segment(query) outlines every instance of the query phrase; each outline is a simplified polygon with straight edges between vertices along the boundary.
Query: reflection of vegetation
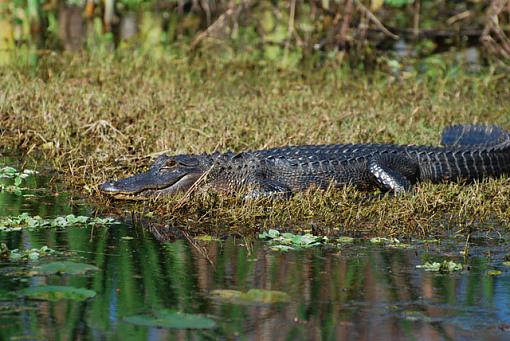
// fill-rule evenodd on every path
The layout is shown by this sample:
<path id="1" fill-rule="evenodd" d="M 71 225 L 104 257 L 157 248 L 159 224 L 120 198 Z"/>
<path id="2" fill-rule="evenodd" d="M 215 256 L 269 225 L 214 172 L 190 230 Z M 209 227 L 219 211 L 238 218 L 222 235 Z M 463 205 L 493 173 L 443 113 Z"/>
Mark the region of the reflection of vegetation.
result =
<path id="1" fill-rule="evenodd" d="M 204 314 L 215 316 L 217 328 L 207 334 L 210 338 L 243 336 L 269 328 L 289 337 L 295 333 L 311 338 L 313 333 L 320 332 L 323 339 L 339 338 L 353 332 L 354 327 L 344 321 L 355 321 L 371 332 L 375 332 L 370 321 L 377 321 L 377 332 L 390 338 L 405 329 L 420 336 L 419 326 L 408 323 L 414 319 L 406 312 L 413 311 L 413 316 L 428 316 L 419 320 L 429 326 L 428 333 L 443 334 L 439 325 L 455 326 L 444 317 L 452 310 L 451 304 L 445 310 L 434 302 L 448 301 L 462 311 L 467 322 L 479 318 L 479 309 L 473 314 L 469 309 L 470 303 L 464 299 L 471 295 L 478 306 L 490 307 L 499 297 L 497 292 L 489 290 L 492 280 L 485 272 L 483 266 L 473 262 L 471 271 L 455 276 L 432 276 L 426 273 L 414 272 L 414 267 L 419 260 L 414 250 L 388 249 L 366 249 L 371 244 L 342 250 L 342 254 L 333 255 L 316 248 L 296 253 L 267 253 L 263 243 L 252 244 L 249 255 L 247 249 L 229 240 L 218 243 L 206 243 L 203 249 L 193 248 L 183 241 L 161 244 L 135 230 L 120 226 L 115 229 L 99 229 L 92 233 L 87 229 L 71 229 L 60 232 L 58 247 L 72 250 L 83 257 L 85 263 L 95 264 L 102 271 L 93 272 L 86 277 L 47 275 L 47 284 L 80 288 L 88 287 L 98 293 L 93 299 L 81 302 L 63 300 L 50 304 L 49 313 L 43 305 L 36 305 L 41 313 L 18 318 L 19 327 L 0 331 L 1 338 L 19 334 L 21 326 L 28 323 L 36 328 L 32 332 L 53 338 L 71 333 L 77 326 L 85 338 L 100 335 L 108 339 L 129 338 L 146 338 L 151 329 L 125 322 L 125 317 L 142 316 L 145 322 L 152 316 L 155 325 L 164 326 L 159 316 L 144 315 L 147 311 L 159 311 L 170 309 L 191 314 Z M 253 288 L 287 292 L 291 303 L 283 306 L 238 305 L 213 299 L 210 292 L 219 288 L 245 292 Z M 21 232 L 47 244 L 53 243 L 52 234 L 45 230 L 43 235 L 33 232 Z M 48 325 L 44 314 L 50 314 L 53 325 Z M 306 323 L 306 329 L 299 323 L 291 322 L 287 318 Z M 391 332 L 384 329 L 385 325 L 392 325 Z M 9 234 L 9 242 L 15 239 L 15 234 Z M 169 329 L 164 335 L 176 336 Z M 127 241 L 124 236 L 137 236 Z M 488 285 L 478 285 L 483 279 Z M 17 286 L 11 286 L 10 290 L 18 290 Z M 439 295 L 427 296 L 436 291 Z"/>
<path id="2" fill-rule="evenodd" d="M 216 323 L 211 319 L 199 315 L 182 313 L 169 310 L 156 311 L 154 315 L 137 315 L 125 317 L 124 320 L 129 323 L 142 326 L 153 327 L 177 329 L 210 329 L 215 327 Z"/>
<path id="3" fill-rule="evenodd" d="M 225 289 L 217 289 L 210 292 L 213 298 L 220 300 L 238 304 L 274 304 L 279 303 L 286 302 L 290 301 L 290 297 L 287 293 L 280 291 L 271 290 L 255 289 L 251 289 L 246 292 L 242 292 L 237 290 Z"/>
<path id="4" fill-rule="evenodd" d="M 28 297 L 32 299 L 53 301 L 57 301 L 66 299 L 70 300 L 81 301 L 94 297 L 96 294 L 94 291 L 86 289 L 67 286 L 34 286 L 19 291 L 18 293 L 20 296 L 24 296 Z"/>
<path id="5" fill-rule="evenodd" d="M 41 265 L 33 269 L 31 272 L 32 275 L 50 275 L 61 274 L 72 275 L 85 274 L 91 272 L 100 271 L 97 267 L 89 264 L 72 262 L 68 261 L 61 261 L 57 262 L 54 262 Z"/>

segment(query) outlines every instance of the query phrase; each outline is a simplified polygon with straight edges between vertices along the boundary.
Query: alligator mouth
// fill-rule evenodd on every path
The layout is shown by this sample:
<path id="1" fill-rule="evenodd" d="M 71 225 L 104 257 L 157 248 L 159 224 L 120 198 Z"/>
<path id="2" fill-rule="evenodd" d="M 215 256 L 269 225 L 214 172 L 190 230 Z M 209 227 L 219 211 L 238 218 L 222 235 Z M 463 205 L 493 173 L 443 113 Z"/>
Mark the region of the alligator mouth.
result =
<path id="1" fill-rule="evenodd" d="M 99 190 L 103 193 L 111 196 L 116 199 L 131 200 L 144 200 L 150 198 L 156 198 L 162 196 L 173 195 L 187 191 L 200 177 L 201 173 L 185 173 L 178 175 L 175 174 L 167 179 L 161 179 L 157 177 L 155 182 L 154 175 L 149 173 L 142 173 L 133 176 L 115 181 L 108 181 L 99 186 Z"/>

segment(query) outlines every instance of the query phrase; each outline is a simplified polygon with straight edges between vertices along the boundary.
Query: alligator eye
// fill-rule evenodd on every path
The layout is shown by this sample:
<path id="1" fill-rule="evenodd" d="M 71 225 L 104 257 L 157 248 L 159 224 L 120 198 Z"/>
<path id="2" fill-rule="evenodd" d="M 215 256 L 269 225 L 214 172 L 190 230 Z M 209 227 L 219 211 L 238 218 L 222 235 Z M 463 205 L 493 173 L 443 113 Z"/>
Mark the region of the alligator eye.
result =
<path id="1" fill-rule="evenodd" d="M 162 165 L 160 169 L 162 170 L 163 169 L 170 169 L 174 168 L 177 164 L 178 163 L 174 160 L 169 160 L 167 161 Z"/>

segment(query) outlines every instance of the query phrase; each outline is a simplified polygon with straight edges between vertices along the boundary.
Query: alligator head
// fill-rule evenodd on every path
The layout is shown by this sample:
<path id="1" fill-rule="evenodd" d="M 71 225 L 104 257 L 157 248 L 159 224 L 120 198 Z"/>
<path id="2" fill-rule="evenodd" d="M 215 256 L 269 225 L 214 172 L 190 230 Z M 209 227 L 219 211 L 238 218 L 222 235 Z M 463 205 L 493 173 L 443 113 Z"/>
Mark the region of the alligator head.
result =
<path id="1" fill-rule="evenodd" d="M 100 191 L 119 199 L 141 199 L 149 197 L 156 197 L 162 195 L 170 195 L 186 191 L 207 171 L 208 167 L 205 158 L 198 155 L 180 155 L 174 156 L 160 155 L 147 172 L 114 181 L 108 181 L 99 186 Z"/>

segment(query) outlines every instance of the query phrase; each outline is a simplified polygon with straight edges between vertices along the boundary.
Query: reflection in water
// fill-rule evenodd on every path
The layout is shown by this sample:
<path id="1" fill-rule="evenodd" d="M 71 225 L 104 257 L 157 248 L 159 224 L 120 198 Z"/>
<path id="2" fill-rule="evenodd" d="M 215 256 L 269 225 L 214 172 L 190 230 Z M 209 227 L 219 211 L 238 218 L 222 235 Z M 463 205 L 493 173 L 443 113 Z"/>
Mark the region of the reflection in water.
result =
<path id="1" fill-rule="evenodd" d="M 482 336 L 486 339 L 497 339 L 504 335 L 503 326 L 510 322 L 508 311 L 509 276 L 492 277 L 486 276 L 487 260 L 481 257 L 472 259 L 470 271 L 451 275 L 439 275 L 416 270 L 414 266 L 423 262 L 422 251 L 387 249 L 363 245 L 346 246 L 338 253 L 319 249 L 302 252 L 277 253 L 269 250 L 263 243 L 257 242 L 248 247 L 235 240 L 203 244 L 201 248 L 192 247 L 187 241 L 180 240 L 167 244 L 159 242 L 139 229 L 125 225 L 108 229 L 71 229 L 59 232 L 54 231 L 10 233 L 3 236 L 10 248 L 47 245 L 62 250 L 73 250 L 73 260 L 94 264 L 103 271 L 87 276 L 12 277 L 5 270 L 0 277 L 3 288 L 9 290 L 36 284 L 68 285 L 93 289 L 99 294 L 96 298 L 83 302 L 62 301 L 55 303 L 14 301 L 18 308 L 29 309 L 18 312 L 5 311 L 0 317 L 0 338 L 26 335 L 44 339 L 104 338 L 109 339 L 129 338 L 154 339 L 187 335 L 231 338 L 240 335 L 253 339 L 372 339 L 382 337 L 393 339 L 410 337 L 436 339 Z M 218 322 L 219 327 L 212 331 L 174 331 L 134 326 L 122 321 L 125 316 L 171 307 L 184 312 L 207 314 Z M 231 304 L 212 300 L 207 293 L 212 290 L 225 288 L 241 290 L 256 288 L 285 291 L 293 297 L 291 303 L 272 306 Z M 8 269 L 12 264 L 3 263 L 1 268 Z M 135 239 L 122 239 L 128 235 Z"/>
<path id="2" fill-rule="evenodd" d="M 468 271 L 446 275 L 430 273 L 414 268 L 435 255 L 444 254 L 457 255 L 463 247 L 462 243 L 449 242 L 441 245 L 419 246 L 413 249 L 393 249 L 361 243 L 343 245 L 337 249 L 318 248 L 306 251 L 282 253 L 270 251 L 264 242 L 230 239 L 220 242 L 200 242 L 192 240 L 161 241 L 153 237 L 146 229 L 126 223 L 108 228 L 29 231 L 4 233 L 0 236 L 10 249 L 48 246 L 55 249 L 73 252 L 67 259 L 96 265 L 103 270 L 86 276 L 49 276 L 31 277 L 16 272 L 52 260 L 47 259 L 21 264 L 0 260 L 0 339 L 18 338 L 33 339 L 126 339 L 133 340 L 242 338 L 260 340 L 350 339 L 355 340 L 393 339 L 414 339 L 439 340 L 460 338 L 494 340 L 508 337 L 510 278 L 503 267 L 503 276 L 490 277 L 486 273 L 505 252 L 504 244 L 484 245 L 472 248 Z M 217 322 L 218 328 L 206 331 L 180 331 L 136 326 L 124 322 L 125 316 L 159 310 L 164 308 L 207 315 Z M 86 207 L 69 207 L 69 198 L 62 196 L 40 196 L 35 200 L 8 193 L 0 193 L 0 208 L 3 215 L 16 215 L 24 211 L 49 217 L 70 213 L 87 215 Z M 81 302 L 68 301 L 50 302 L 5 298 L 6 292 L 42 284 L 49 285 L 68 285 L 96 290 L 96 298 Z M 215 289 L 234 289 L 244 291 L 253 288 L 286 291 L 291 297 L 291 303 L 274 305 L 242 305 L 215 301 L 208 293 Z M 44 179 L 31 179 L 33 189 L 42 186 Z M 483 253 L 487 250 L 491 250 L 490 256 Z"/>

